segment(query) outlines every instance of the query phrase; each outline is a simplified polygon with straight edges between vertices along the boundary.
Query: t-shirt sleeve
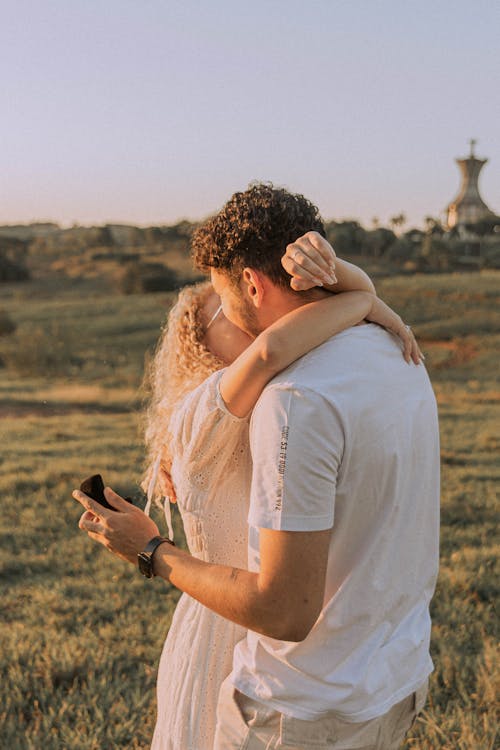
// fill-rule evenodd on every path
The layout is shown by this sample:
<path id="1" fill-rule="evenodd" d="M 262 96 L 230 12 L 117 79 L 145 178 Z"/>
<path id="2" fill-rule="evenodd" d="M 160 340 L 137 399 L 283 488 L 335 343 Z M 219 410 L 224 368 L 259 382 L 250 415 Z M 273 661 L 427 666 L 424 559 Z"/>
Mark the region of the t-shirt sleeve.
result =
<path id="1" fill-rule="evenodd" d="M 318 394 L 307 389 L 280 385 L 271 385 L 264 391 L 255 408 L 252 416 L 250 436 L 253 466 L 250 506 L 248 521 L 251 526 L 288 531 L 317 531 L 333 527 L 337 476 L 343 452 L 344 434 L 340 418 L 334 406 Z"/>
<path id="2" fill-rule="evenodd" d="M 239 418 L 229 412 L 220 393 L 220 383 L 224 370 L 219 370 L 211 375 L 199 386 L 182 399 L 172 414 L 169 425 L 169 432 L 171 436 L 171 454 L 175 468 L 179 468 L 192 485 L 207 486 L 207 472 L 214 473 L 231 450 L 237 450 L 243 433 L 248 432 L 248 418 Z"/>

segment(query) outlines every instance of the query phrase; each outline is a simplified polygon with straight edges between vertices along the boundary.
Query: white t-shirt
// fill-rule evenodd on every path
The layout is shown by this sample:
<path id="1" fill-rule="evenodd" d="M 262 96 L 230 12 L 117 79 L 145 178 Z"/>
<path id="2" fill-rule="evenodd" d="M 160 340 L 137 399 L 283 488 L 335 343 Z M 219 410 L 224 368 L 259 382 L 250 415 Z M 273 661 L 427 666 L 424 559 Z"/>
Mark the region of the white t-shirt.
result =
<path id="1" fill-rule="evenodd" d="M 429 653 L 430 626 L 429 603 L 434 590 L 438 567 L 439 507 L 439 443 L 436 401 L 424 366 L 405 363 L 398 340 L 374 324 L 351 327 L 308 354 L 270 382 L 255 407 L 251 423 L 250 442 L 254 464 L 249 515 L 249 569 L 259 570 L 259 529 L 317 531 L 332 528 L 323 609 L 307 638 L 301 642 L 283 642 L 251 632 L 235 649 L 233 683 L 241 692 L 283 713 L 309 721 L 333 711 L 345 721 L 360 722 L 383 714 L 418 687 L 433 669 Z"/>

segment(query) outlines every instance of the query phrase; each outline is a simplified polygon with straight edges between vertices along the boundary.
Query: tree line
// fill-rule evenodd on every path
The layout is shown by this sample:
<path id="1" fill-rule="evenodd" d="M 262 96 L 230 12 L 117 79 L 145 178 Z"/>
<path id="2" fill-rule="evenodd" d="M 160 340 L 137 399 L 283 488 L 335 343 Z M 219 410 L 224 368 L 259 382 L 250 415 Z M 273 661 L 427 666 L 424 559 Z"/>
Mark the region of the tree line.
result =
<path id="1" fill-rule="evenodd" d="M 138 291 L 138 285 L 134 283 L 134 271 L 131 263 L 136 263 L 136 275 L 146 274 L 150 278 L 159 272 L 159 264 L 168 269 L 168 253 L 188 254 L 191 236 L 198 223 L 182 221 L 175 224 L 144 227 L 114 224 L 92 227 L 75 226 L 64 229 L 52 223 L 11 226 L 0 226 L 0 281 L 22 281 L 30 278 L 29 257 L 47 258 L 76 256 L 91 250 L 94 261 L 111 258 L 128 265 L 124 292 Z M 357 258 L 364 257 L 378 261 L 389 271 L 430 272 L 478 268 L 500 268 L 500 216 L 491 216 L 475 224 L 463 225 L 448 231 L 436 218 L 426 217 L 424 229 L 412 228 L 405 230 L 407 221 L 403 212 L 391 218 L 388 227 L 381 226 L 376 216 L 372 221 L 372 228 L 366 228 L 357 220 L 329 221 L 325 223 L 326 236 L 339 256 Z M 143 256 L 154 254 L 158 260 L 157 264 L 145 263 Z M 170 273 L 170 287 L 176 284 L 175 274 Z M 148 288 L 155 292 L 159 284 L 151 283 Z"/>

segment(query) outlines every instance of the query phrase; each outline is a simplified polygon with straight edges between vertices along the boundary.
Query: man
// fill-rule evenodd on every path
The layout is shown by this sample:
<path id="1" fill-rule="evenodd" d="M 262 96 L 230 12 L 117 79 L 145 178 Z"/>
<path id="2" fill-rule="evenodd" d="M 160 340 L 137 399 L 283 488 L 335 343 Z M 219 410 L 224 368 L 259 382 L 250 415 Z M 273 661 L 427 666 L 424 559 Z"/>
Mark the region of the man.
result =
<path id="1" fill-rule="evenodd" d="M 221 690 L 215 750 L 271 748 L 301 749 L 398 748 L 425 698 L 427 678 L 433 667 L 429 655 L 430 619 L 428 610 L 436 579 L 438 552 L 439 460 L 436 403 L 424 368 L 406 365 L 394 338 L 374 325 L 361 325 L 339 334 L 294 364 L 268 384 L 253 412 L 250 438 L 254 468 L 250 496 L 249 529 L 249 571 L 207 564 L 161 541 L 154 554 L 154 571 L 216 612 L 250 629 L 247 638 L 236 648 L 233 671 Z M 289 277 L 278 264 L 284 246 L 303 233 L 302 241 L 319 248 L 324 230 L 316 208 L 304 198 L 267 185 L 255 185 L 243 193 L 236 193 L 219 213 L 198 230 L 192 241 L 196 265 L 209 272 L 227 318 L 254 336 L 297 305 L 326 293 L 319 288 L 298 296 L 289 289 Z M 143 544 L 158 533 L 155 525 L 128 510 L 124 501 L 107 491 L 118 510 L 96 538 L 132 562 Z M 302 259 L 300 244 L 288 248 L 287 270 Z M 78 496 L 92 511 L 97 506 Z"/>

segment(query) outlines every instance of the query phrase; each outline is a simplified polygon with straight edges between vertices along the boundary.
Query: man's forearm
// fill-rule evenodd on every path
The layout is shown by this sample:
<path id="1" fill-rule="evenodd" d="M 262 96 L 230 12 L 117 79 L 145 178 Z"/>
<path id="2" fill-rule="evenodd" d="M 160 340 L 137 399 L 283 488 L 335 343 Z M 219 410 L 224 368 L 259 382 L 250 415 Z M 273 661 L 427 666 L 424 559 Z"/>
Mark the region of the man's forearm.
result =
<path id="1" fill-rule="evenodd" d="M 154 572 L 223 617 L 254 631 L 283 641 L 300 641 L 307 636 L 321 612 L 328 555 L 330 529 L 317 532 L 298 532 L 278 531 L 262 528 L 260 532 L 260 568 L 258 573 L 201 561 L 165 541 L 158 546 L 154 554 L 153 563 Z M 104 491 L 110 510 L 79 490 L 74 490 L 73 497 L 86 509 L 80 518 L 79 527 L 112 552 L 137 567 L 138 555 L 159 533 L 158 527 L 151 518 L 119 496 L 109 487 Z"/>
<path id="2" fill-rule="evenodd" d="M 280 601 L 280 596 L 267 591 L 260 585 L 259 574 L 237 568 L 209 563 L 195 558 L 188 553 L 173 547 L 166 543 L 158 548 L 154 558 L 154 572 L 216 613 L 244 627 L 264 635 L 281 640 L 296 641 L 302 640 L 307 634 L 286 613 L 286 601 Z"/>

